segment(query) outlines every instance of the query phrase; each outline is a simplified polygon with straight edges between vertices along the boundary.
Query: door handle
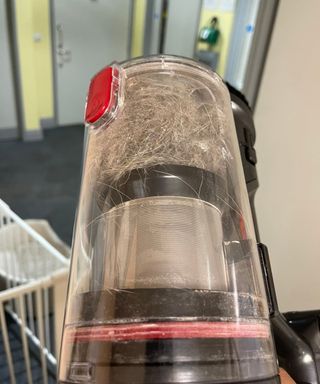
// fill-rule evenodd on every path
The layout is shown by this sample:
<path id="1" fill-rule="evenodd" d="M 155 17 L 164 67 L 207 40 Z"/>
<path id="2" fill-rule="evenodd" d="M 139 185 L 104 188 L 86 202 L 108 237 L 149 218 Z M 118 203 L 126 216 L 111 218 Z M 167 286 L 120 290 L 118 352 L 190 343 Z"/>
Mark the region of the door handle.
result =
<path id="1" fill-rule="evenodd" d="M 56 52 L 58 56 L 58 58 L 57 62 L 59 67 L 62 68 L 64 64 L 63 56 L 64 54 L 64 50 L 63 46 L 64 40 L 63 32 L 63 28 L 62 24 L 58 24 L 56 25 L 57 37 L 57 47 Z"/>
<path id="2" fill-rule="evenodd" d="M 58 24 L 56 25 L 57 35 L 57 47 L 56 52 L 58 56 L 58 66 L 62 68 L 64 64 L 70 62 L 71 60 L 71 50 L 64 47 L 64 37 L 63 26 L 62 24 Z"/>
<path id="3" fill-rule="evenodd" d="M 64 43 L 63 27 L 62 24 L 57 24 L 56 28 L 57 32 L 57 44 L 58 50 L 61 49 L 63 49 Z"/>

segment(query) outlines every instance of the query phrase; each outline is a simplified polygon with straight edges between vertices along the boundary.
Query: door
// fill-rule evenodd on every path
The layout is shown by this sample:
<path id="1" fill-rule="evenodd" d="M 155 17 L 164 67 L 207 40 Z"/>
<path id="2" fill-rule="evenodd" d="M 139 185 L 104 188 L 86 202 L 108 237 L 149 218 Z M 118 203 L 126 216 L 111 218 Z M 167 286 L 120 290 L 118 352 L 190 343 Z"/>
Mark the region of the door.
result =
<path id="1" fill-rule="evenodd" d="M 235 10 L 234 23 L 229 52 L 227 70 L 224 79 L 244 94 L 249 102 L 250 106 L 254 109 L 265 62 L 274 22 L 277 11 L 279 0 L 270 0 L 266 1 L 256 0 L 237 0 Z"/>
<path id="2" fill-rule="evenodd" d="M 167 54 L 173 54 L 188 57 L 194 57 L 195 50 L 195 46 L 197 39 L 198 30 L 201 7 L 201 0 L 169 0 L 168 5 L 168 16 L 164 47 L 164 52 Z"/>
<path id="3" fill-rule="evenodd" d="M 91 77 L 102 68 L 113 61 L 122 61 L 128 58 L 130 50 L 131 14 L 131 0 L 53 0 L 54 52 L 55 56 L 56 110 L 58 125 L 66 125 L 82 123 L 83 119 L 86 94 Z"/>
<path id="4" fill-rule="evenodd" d="M 0 50 L 1 54 L 0 77 L 0 139 L 12 139 L 18 137 L 16 107 L 14 91 L 14 79 L 13 68 L 11 60 L 8 29 L 6 8 L 5 7 L 5 0 L 0 0 Z"/>

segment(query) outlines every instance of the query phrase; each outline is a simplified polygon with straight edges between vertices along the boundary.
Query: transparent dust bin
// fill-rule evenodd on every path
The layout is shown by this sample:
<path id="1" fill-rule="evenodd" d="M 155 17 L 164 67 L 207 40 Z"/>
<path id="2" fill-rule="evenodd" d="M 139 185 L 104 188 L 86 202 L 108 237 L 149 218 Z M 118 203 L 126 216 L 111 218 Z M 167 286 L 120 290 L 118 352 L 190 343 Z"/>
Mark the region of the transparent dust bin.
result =
<path id="1" fill-rule="evenodd" d="M 60 383 L 131 384 L 277 382 L 277 367 L 261 271 L 228 91 L 220 78 L 209 69 L 191 60 L 168 56 L 159 56 L 116 64 L 105 68 L 92 79 L 88 94 L 86 110 L 87 141 L 80 200 L 74 236 L 73 253 L 59 373 Z"/>

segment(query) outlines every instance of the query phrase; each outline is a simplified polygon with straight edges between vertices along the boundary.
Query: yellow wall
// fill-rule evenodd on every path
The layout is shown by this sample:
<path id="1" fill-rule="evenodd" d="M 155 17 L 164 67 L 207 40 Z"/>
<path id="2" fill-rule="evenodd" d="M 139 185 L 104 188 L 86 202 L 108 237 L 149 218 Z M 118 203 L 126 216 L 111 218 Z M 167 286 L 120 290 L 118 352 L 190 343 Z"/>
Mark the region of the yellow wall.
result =
<path id="1" fill-rule="evenodd" d="M 33 10 L 34 30 L 42 35 L 42 39 L 39 43 L 34 43 L 35 53 L 35 60 L 38 96 L 38 110 L 40 118 L 48 118 L 53 117 L 54 113 L 53 100 L 53 84 L 52 51 L 52 42 L 50 26 L 50 15 L 49 0 L 32 0 Z"/>
<path id="2" fill-rule="evenodd" d="M 229 47 L 233 25 L 234 15 L 233 11 L 212 10 L 208 10 L 203 8 L 201 12 L 199 30 L 203 27 L 208 25 L 213 16 L 217 16 L 219 20 L 219 26 L 220 34 L 218 43 L 214 50 L 220 52 L 219 62 L 218 63 L 217 72 L 223 77 L 225 73 L 226 66 Z M 198 43 L 198 49 L 207 49 L 207 44 L 203 43 Z"/>
<path id="3" fill-rule="evenodd" d="M 49 12 L 49 0 L 16 0 L 15 5 L 18 50 L 19 58 L 24 117 L 24 121 L 26 130 L 40 129 L 40 118 L 52 118 L 54 114 L 53 93 L 53 80 L 51 50 L 51 38 Z M 39 34 L 40 40 L 34 41 L 35 34 Z"/>
<path id="4" fill-rule="evenodd" d="M 132 40 L 132 46 L 131 53 L 132 57 L 136 57 L 144 55 L 143 54 L 144 31 L 145 22 L 146 4 L 147 0 L 134 0 L 133 15 Z"/>

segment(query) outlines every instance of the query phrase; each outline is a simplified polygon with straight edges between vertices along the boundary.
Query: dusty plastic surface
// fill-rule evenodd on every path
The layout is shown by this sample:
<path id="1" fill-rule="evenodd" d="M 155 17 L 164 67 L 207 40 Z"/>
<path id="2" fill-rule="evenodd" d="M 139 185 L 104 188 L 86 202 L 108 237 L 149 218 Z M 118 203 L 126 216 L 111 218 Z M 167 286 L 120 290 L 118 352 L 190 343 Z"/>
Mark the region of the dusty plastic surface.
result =
<path id="1" fill-rule="evenodd" d="M 278 374 L 255 238 L 228 92 L 219 76 L 192 60 L 163 56 L 134 60 L 117 66 L 117 105 L 89 127 L 86 158 L 74 239 L 71 271 L 59 376 L 61 382 L 69 383 L 199 383 L 241 382 L 271 378 Z"/>

